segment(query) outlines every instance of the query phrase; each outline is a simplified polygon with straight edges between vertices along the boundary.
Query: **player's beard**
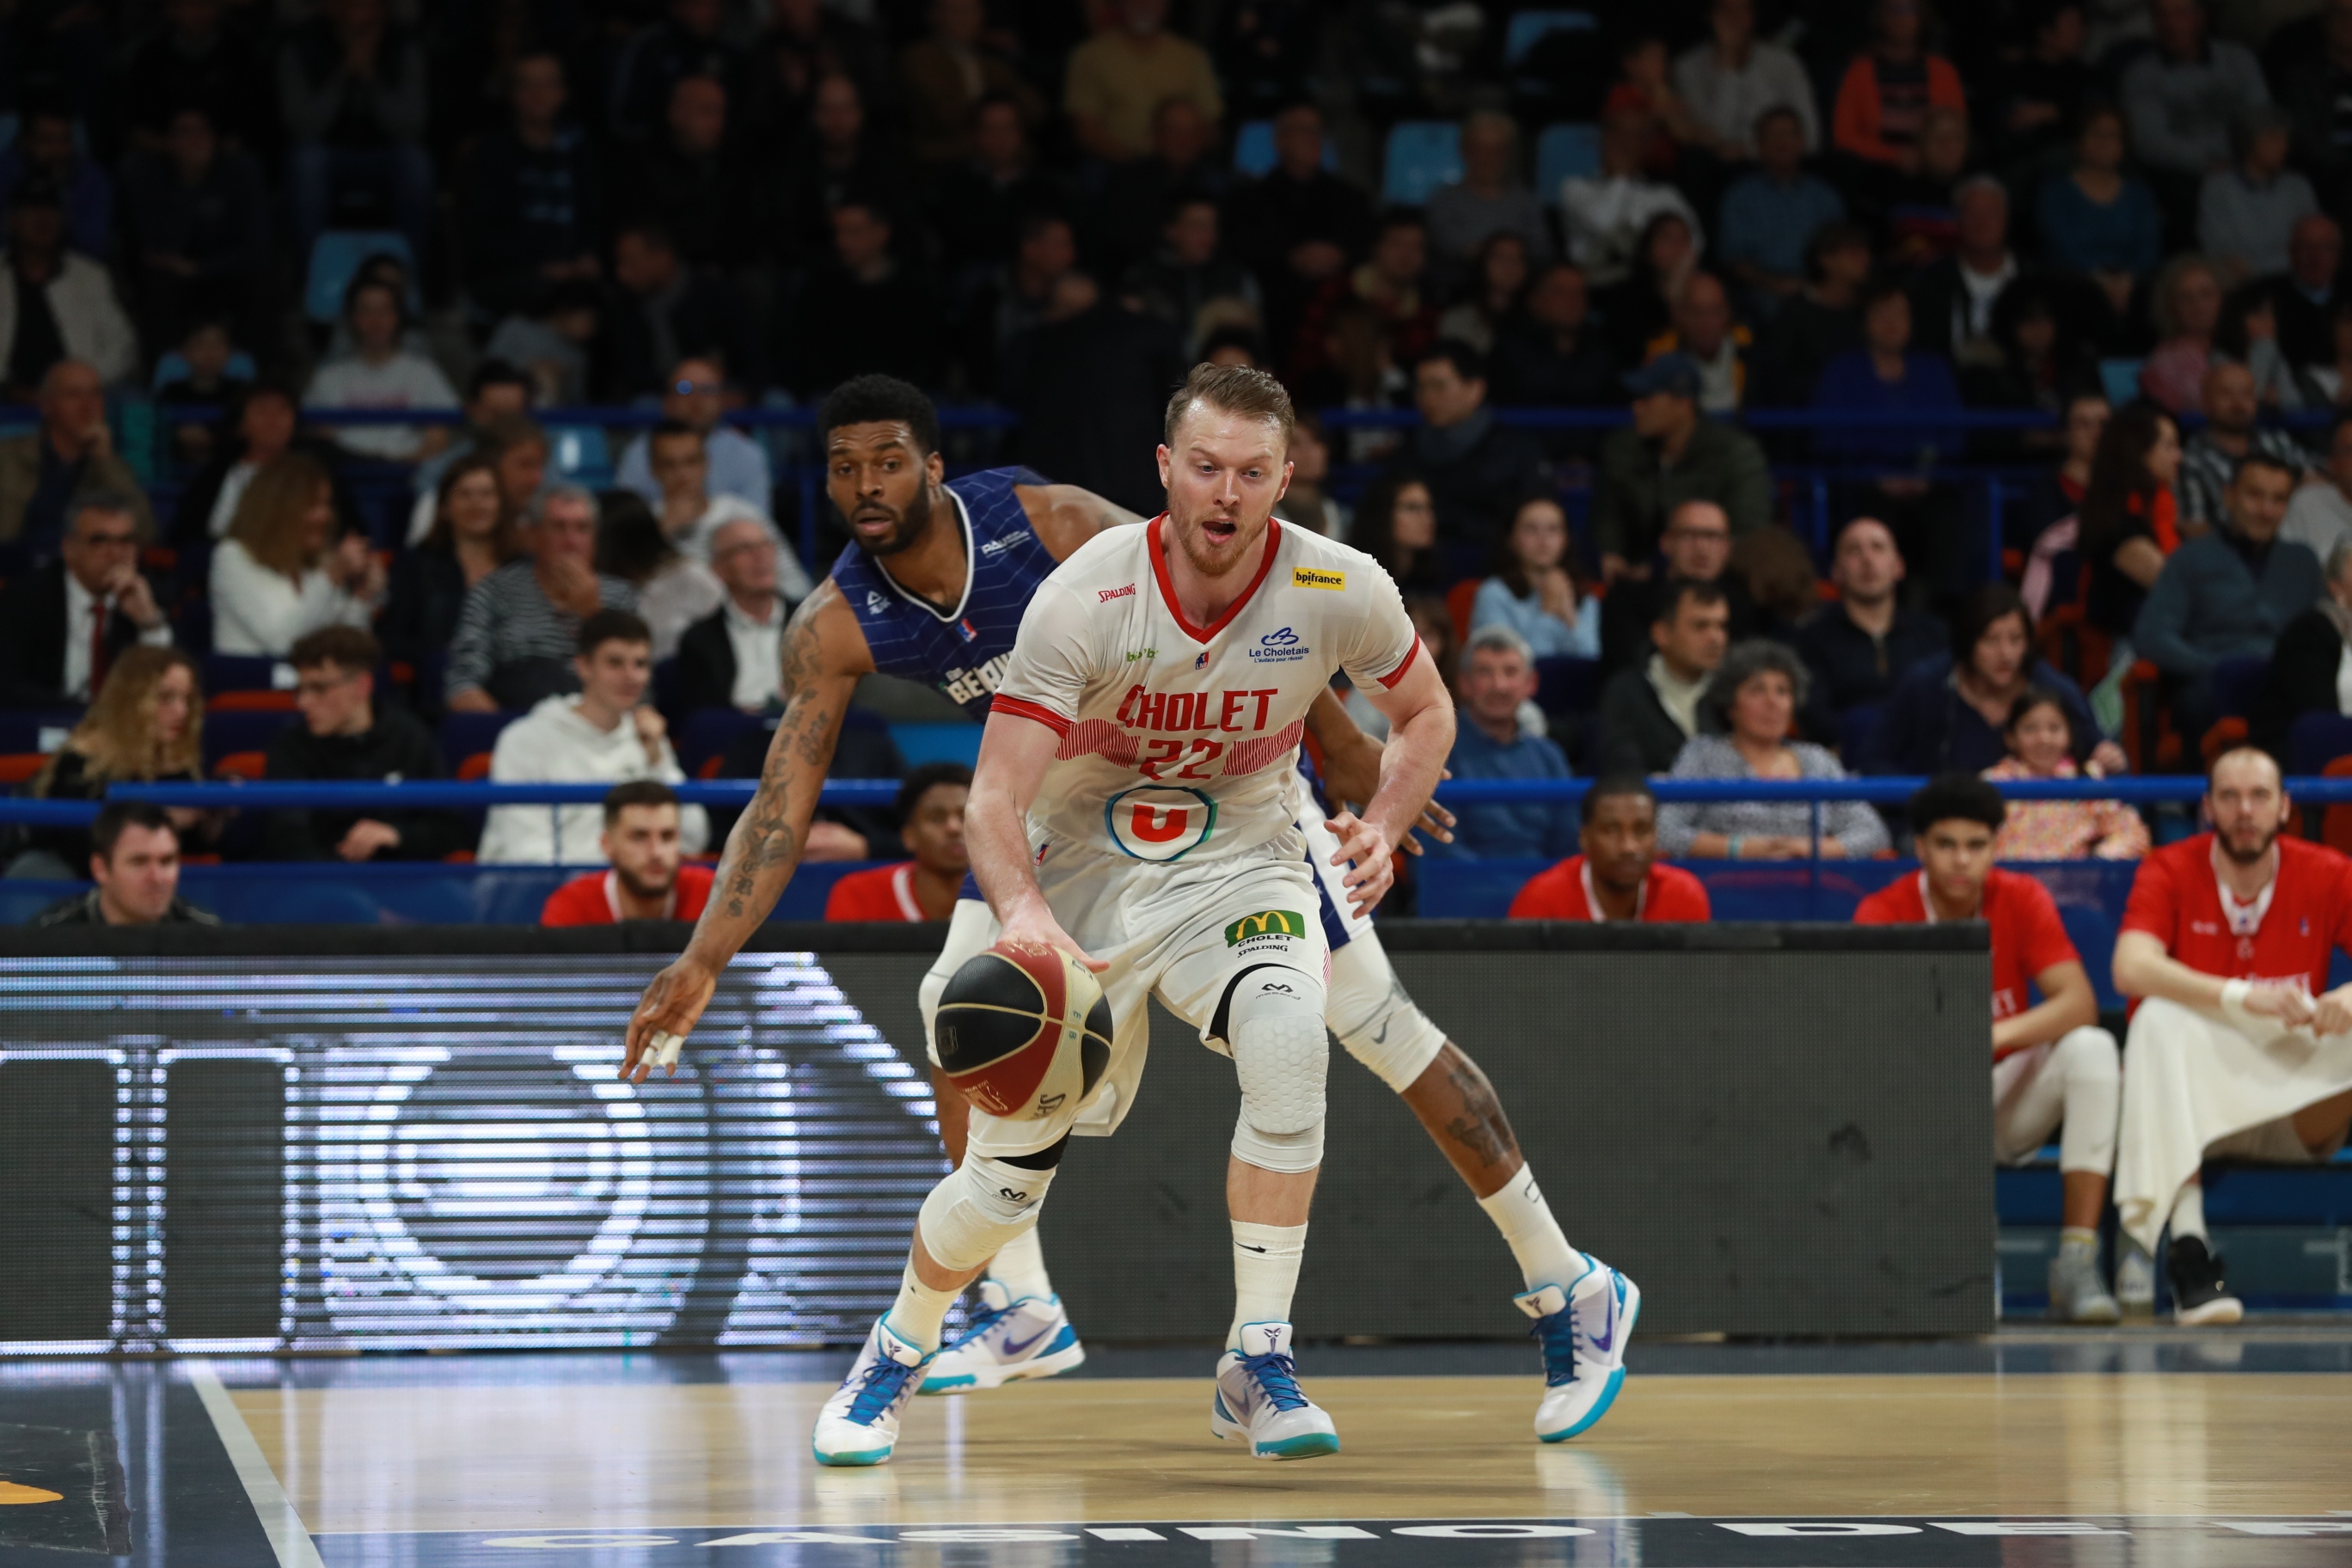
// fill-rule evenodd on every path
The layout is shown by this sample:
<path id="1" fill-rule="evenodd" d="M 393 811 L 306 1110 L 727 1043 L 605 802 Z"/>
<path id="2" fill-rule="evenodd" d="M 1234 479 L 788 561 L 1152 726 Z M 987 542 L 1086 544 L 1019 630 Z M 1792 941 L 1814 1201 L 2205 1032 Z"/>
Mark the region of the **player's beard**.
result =
<path id="1" fill-rule="evenodd" d="M 1262 542 L 1269 521 L 1265 517 L 1255 520 L 1255 527 L 1247 518 L 1237 519 L 1234 532 L 1222 542 L 1208 534 L 1202 523 L 1179 521 L 1171 516 L 1170 531 L 1192 568 L 1202 577 L 1212 579 L 1223 577 L 1254 557 Z"/>
<path id="2" fill-rule="evenodd" d="M 667 899 L 675 888 L 677 872 L 673 867 L 668 879 L 656 886 L 641 881 L 626 868 L 616 864 L 614 868 L 615 878 L 625 891 L 633 899 L 646 901 Z"/>
<path id="3" fill-rule="evenodd" d="M 928 484 L 916 503 L 902 513 L 882 507 L 864 507 L 851 516 L 853 533 L 864 550 L 871 556 L 881 557 L 900 553 L 919 542 L 927 533 L 935 510 L 935 495 Z M 893 517 L 893 531 L 878 542 L 870 542 L 855 533 L 855 522 L 860 513 L 870 516 L 876 512 L 887 512 Z"/>
<path id="4" fill-rule="evenodd" d="M 2225 855 L 2233 862 L 2242 866 L 2249 866 L 2258 863 L 2268 855 L 2283 829 L 2282 824 L 2259 832 L 2258 841 L 2251 850 L 2242 849 L 2235 837 L 2226 832 L 2217 834 L 2217 840 Z"/>

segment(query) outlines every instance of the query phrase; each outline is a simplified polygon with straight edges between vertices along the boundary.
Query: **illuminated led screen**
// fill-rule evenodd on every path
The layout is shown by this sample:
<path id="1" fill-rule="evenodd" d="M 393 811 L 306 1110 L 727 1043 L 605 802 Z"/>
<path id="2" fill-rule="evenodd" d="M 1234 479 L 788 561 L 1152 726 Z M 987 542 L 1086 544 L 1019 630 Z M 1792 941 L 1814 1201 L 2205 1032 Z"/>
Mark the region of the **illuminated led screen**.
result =
<path id="1" fill-rule="evenodd" d="M 0 976 L 0 1352 L 657 1345 L 812 1345 L 856 1339 L 896 1289 L 915 1211 L 942 1167 L 929 1081 L 871 1019 L 877 1004 L 904 1036 L 925 960 L 907 954 L 857 956 L 866 1008 L 810 953 L 747 953 L 729 971 L 674 1080 L 616 1082 L 622 1026 L 660 960 L 651 955 L 14 960 Z"/>

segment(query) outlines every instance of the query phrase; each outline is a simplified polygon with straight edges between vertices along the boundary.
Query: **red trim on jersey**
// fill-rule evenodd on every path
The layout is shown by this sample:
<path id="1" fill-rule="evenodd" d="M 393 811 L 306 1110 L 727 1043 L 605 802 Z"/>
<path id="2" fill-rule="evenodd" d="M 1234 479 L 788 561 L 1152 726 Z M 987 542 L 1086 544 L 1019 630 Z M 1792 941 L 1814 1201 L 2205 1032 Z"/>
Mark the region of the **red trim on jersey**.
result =
<path id="1" fill-rule="evenodd" d="M 1177 626 L 1195 642 L 1205 644 L 1229 625 L 1252 598 L 1272 569 L 1278 549 L 1279 521 L 1269 517 L 1265 550 L 1258 570 L 1247 587 L 1213 625 L 1204 629 L 1194 626 L 1186 616 L 1171 583 L 1160 531 L 1168 515 L 1164 511 L 1147 524 L 1149 552 L 1159 592 Z"/>
<path id="2" fill-rule="evenodd" d="M 1380 684 L 1385 689 L 1393 689 L 1402 679 L 1412 665 L 1415 656 L 1422 651 L 1422 642 L 1416 634 L 1414 643 L 1400 664 L 1389 674 L 1378 678 Z"/>
<path id="3" fill-rule="evenodd" d="M 1060 736 L 1066 736 L 1072 726 L 1072 720 L 1039 704 L 999 692 L 994 695 L 991 710 L 992 715 L 1002 713 L 1029 719 L 1045 725 Z"/>

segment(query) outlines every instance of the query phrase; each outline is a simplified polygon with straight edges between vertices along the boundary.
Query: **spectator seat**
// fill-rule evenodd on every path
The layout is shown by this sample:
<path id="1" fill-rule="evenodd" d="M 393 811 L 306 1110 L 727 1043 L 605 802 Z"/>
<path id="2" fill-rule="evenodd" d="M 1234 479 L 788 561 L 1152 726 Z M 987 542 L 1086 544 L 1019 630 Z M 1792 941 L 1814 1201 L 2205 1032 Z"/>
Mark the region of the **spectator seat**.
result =
<path id="1" fill-rule="evenodd" d="M 222 755 L 214 765 L 215 777 L 257 781 L 264 779 L 267 773 L 266 752 L 259 751 L 243 751 Z"/>
<path id="2" fill-rule="evenodd" d="M 1586 123 L 1560 123 L 1549 126 L 1541 133 L 1537 143 L 1537 167 L 1535 193 L 1538 201 L 1548 205 L 1558 198 L 1563 182 L 1570 178 L 1597 175 L 1601 168 L 1599 126 Z"/>
<path id="3" fill-rule="evenodd" d="M 2066 603 L 2050 610 L 2037 629 L 2038 651 L 2046 662 L 2066 674 L 2086 691 L 2105 679 L 2112 657 L 2113 640 L 2105 632 L 2087 621 L 2083 606 Z"/>
<path id="4" fill-rule="evenodd" d="M 505 725 L 522 716 L 520 712 L 502 710 L 495 713 L 450 712 L 441 721 L 439 737 L 444 756 L 450 759 L 471 758 L 478 753 L 487 756 Z"/>
<path id="5" fill-rule="evenodd" d="M 1458 124 L 1449 121 L 1402 121 L 1392 126 L 1388 135 L 1384 161 L 1383 200 L 1397 205 L 1420 207 L 1435 189 L 1462 176 Z"/>
<path id="6" fill-rule="evenodd" d="M 2352 719 L 2323 710 L 2303 713 L 2294 721 L 2290 733 L 2290 776 L 2326 775 L 2327 765 L 2339 759 L 2352 757 Z"/>
<path id="7" fill-rule="evenodd" d="M 422 309 L 416 294 L 417 268 L 405 237 L 396 230 L 330 229 L 320 234 L 308 258 L 303 299 L 305 312 L 311 321 L 322 325 L 332 323 L 341 315 L 345 289 L 362 263 L 378 255 L 394 255 L 403 263 L 411 280 L 408 307 L 413 315 Z"/>
<path id="8" fill-rule="evenodd" d="M 36 752 L 46 754 L 62 745 L 67 735 L 81 720 L 84 710 L 77 706 L 54 709 L 33 709 L 0 710 L 0 752 L 12 753 Z"/>
<path id="9" fill-rule="evenodd" d="M 215 701 L 226 693 L 284 694 L 290 705 L 291 691 L 298 679 L 290 664 L 277 657 L 206 654 L 203 661 L 204 686 Z"/>
<path id="10" fill-rule="evenodd" d="M 238 709 L 207 711 L 203 735 L 205 753 L 215 763 L 229 754 L 248 752 L 263 752 L 280 731 L 300 721 L 290 707 L 278 710 Z"/>
<path id="11" fill-rule="evenodd" d="M 150 383 L 150 390 L 156 392 L 191 374 L 184 354 L 173 349 L 160 356 Z M 258 376 L 257 363 L 252 354 L 243 350 L 234 350 L 223 373 L 228 379 L 250 383 Z"/>
<path id="12" fill-rule="evenodd" d="M 572 481 L 601 484 L 609 481 L 614 472 L 614 460 L 604 431 L 595 426 L 551 426 L 548 430 L 551 446 L 550 463 L 552 471 Z"/>
<path id="13" fill-rule="evenodd" d="M 1269 118 L 1243 122 L 1237 130 L 1233 156 L 1234 173 L 1250 179 L 1263 178 L 1275 168 L 1278 161 L 1275 139 L 1275 121 Z M 1326 171 L 1336 172 L 1338 162 L 1336 145 L 1327 134 L 1323 141 L 1322 165 Z"/>
<path id="14" fill-rule="evenodd" d="M 0 785 L 15 785 L 26 784 L 33 778 L 48 760 L 48 752 L 29 752 L 0 753 Z"/>
<path id="15" fill-rule="evenodd" d="M 2145 774 L 2179 772 L 2184 742 L 2174 727 L 2168 708 L 2164 704 L 2162 674 L 2149 659 L 2136 659 L 2122 681 L 2123 723 L 2119 742 L 2136 773 Z"/>
<path id="16" fill-rule="evenodd" d="M 294 693 L 289 690 L 264 690 L 234 689 L 217 692 L 206 700 L 207 715 L 225 713 L 291 713 L 297 710 Z"/>
<path id="17" fill-rule="evenodd" d="M 469 783 L 488 781 L 493 757 L 491 751 L 486 750 L 465 755 L 457 765 L 454 775 L 456 782 Z"/>
<path id="18" fill-rule="evenodd" d="M 2213 672 L 2212 680 L 2221 715 L 2200 742 L 2200 752 L 2207 764 L 2226 751 L 2247 742 L 2248 723 L 2269 673 L 2269 659 L 2259 657 L 2238 657 L 2220 660 Z"/>
<path id="19" fill-rule="evenodd" d="M 2104 358 L 2099 363 L 2102 385 L 2108 401 L 2118 409 L 2140 398 L 2139 379 L 2144 361 L 2137 358 Z"/>
<path id="20" fill-rule="evenodd" d="M 1445 605 L 1458 647 L 1466 644 L 1471 629 L 1471 621 L 1475 597 L 1481 584 L 1481 579 L 1472 577 L 1456 582 L 1446 593 Z"/>
<path id="21" fill-rule="evenodd" d="M 1589 12 L 1572 10 L 1525 10 L 1511 16 L 1506 35 L 1504 53 L 1507 66 L 1517 66 L 1547 35 L 1558 31 L 1591 30 L 1598 28 L 1597 18 Z"/>
<path id="22" fill-rule="evenodd" d="M 714 776 L 700 772 L 705 763 L 722 757 L 738 736 L 761 725 L 761 717 L 731 708 L 705 708 L 691 712 L 672 738 L 682 769 L 697 777 Z"/>
<path id="23" fill-rule="evenodd" d="M 1864 755 L 1884 719 L 1885 709 L 1885 702 L 1864 702 L 1850 708 L 1839 716 L 1835 744 L 1850 770 L 1854 766 L 1854 760 Z"/>
<path id="24" fill-rule="evenodd" d="M 1566 656 L 1549 656 L 1535 660 L 1538 682 L 1537 702 L 1548 716 L 1581 716 L 1596 709 L 1601 683 L 1601 666 L 1599 660 Z"/>

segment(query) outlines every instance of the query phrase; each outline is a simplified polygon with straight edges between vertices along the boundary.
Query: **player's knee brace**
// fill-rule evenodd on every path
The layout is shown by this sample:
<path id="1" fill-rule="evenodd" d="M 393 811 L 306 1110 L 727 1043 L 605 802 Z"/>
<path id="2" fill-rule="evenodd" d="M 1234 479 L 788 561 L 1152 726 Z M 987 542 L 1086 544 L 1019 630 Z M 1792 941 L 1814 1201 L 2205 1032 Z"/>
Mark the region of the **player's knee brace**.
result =
<path id="1" fill-rule="evenodd" d="M 2120 1084 L 2120 1055 L 2115 1037 L 2105 1029 L 2085 1026 L 2069 1032 L 2058 1041 L 2054 1063 L 2068 1084 Z"/>
<path id="2" fill-rule="evenodd" d="M 1016 1165 L 1005 1161 L 968 1156 L 961 1165 L 934 1187 L 920 1208 L 919 1231 L 925 1250 L 944 1268 L 960 1271 L 979 1267 L 1012 1239 L 1033 1227 L 1055 1169 Z"/>
<path id="3" fill-rule="evenodd" d="M 1319 982 L 1299 971 L 1270 965 L 1249 973 L 1235 986 L 1228 1001 L 1226 1035 L 1237 1069 L 1242 1102 L 1232 1150 L 1244 1163 L 1280 1173 L 1314 1170 L 1322 1161 L 1328 1045 L 1324 1020 L 1324 990 Z"/>
<path id="4" fill-rule="evenodd" d="M 1326 1015 L 1329 1028 L 1350 1056 L 1399 1094 L 1407 1091 L 1444 1047 L 1444 1033 L 1417 1007 L 1393 973 L 1375 932 L 1363 931 L 1332 952 Z"/>

